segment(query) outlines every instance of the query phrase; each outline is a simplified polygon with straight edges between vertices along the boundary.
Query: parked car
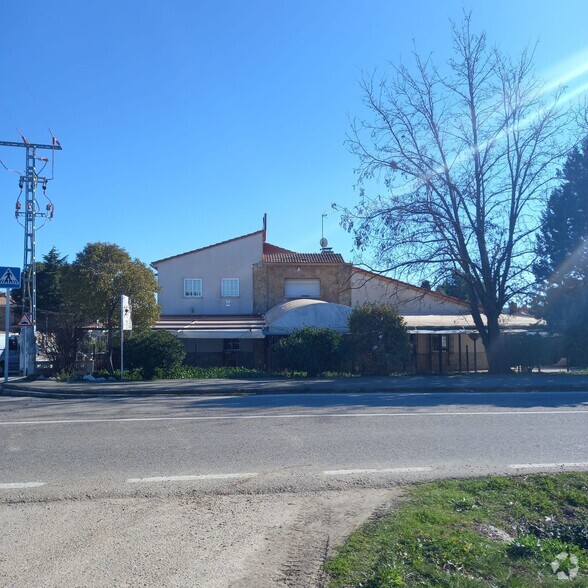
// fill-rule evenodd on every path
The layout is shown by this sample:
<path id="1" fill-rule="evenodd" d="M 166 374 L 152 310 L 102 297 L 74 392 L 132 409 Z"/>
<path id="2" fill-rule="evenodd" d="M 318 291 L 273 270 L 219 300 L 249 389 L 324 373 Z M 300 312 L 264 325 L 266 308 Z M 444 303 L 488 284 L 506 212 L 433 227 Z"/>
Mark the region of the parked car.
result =
<path id="1" fill-rule="evenodd" d="M 8 342 L 8 374 L 18 374 L 20 369 L 20 336 L 17 334 L 10 334 Z M 4 335 L 0 335 L 0 376 L 4 376 L 4 372 L 6 360 L 5 339 Z"/>

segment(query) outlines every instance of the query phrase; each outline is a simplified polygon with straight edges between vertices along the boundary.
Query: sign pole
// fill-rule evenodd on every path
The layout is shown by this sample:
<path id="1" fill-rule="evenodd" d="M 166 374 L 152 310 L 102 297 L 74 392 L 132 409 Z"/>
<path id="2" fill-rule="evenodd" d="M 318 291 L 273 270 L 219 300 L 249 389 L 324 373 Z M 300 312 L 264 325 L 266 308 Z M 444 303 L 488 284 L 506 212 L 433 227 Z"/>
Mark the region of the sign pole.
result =
<path id="1" fill-rule="evenodd" d="M 21 288 L 21 270 L 17 267 L 6 267 L 0 266 L 0 287 L 5 288 L 6 296 L 5 330 L 4 368 L 4 383 L 8 383 L 8 374 L 10 367 L 9 331 L 10 327 L 10 290 L 13 288 Z"/>
<path id="2" fill-rule="evenodd" d="M 4 384 L 8 383 L 8 374 L 10 362 L 9 343 L 10 310 L 10 289 L 6 288 L 5 290 L 6 294 L 6 304 L 5 327 L 4 368 Z"/>
<path id="3" fill-rule="evenodd" d="M 129 297 L 125 295 L 121 295 L 121 315 L 120 319 L 121 339 L 121 382 L 124 375 L 124 359 L 123 355 L 124 345 L 124 330 L 132 330 L 132 325 L 131 306 Z"/>
<path id="4" fill-rule="evenodd" d="M 121 356 L 120 360 L 121 370 L 121 383 L 124 379 L 124 297 L 125 296 L 121 295 L 121 303 L 120 307 L 121 313 L 120 327 L 121 347 Z"/>

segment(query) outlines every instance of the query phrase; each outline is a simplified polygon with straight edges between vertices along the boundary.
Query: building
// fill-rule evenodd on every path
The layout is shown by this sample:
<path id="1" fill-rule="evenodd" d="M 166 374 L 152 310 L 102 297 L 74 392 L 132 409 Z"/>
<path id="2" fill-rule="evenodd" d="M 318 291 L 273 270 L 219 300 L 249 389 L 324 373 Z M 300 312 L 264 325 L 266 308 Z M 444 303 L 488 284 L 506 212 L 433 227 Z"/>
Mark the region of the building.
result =
<path id="1" fill-rule="evenodd" d="M 324 246 L 319 253 L 299 253 L 269 243 L 266 238 L 267 221 L 265 216 L 261 230 L 191 251 L 155 261 L 150 265 L 157 270 L 162 314 L 155 328 L 168 330 L 182 340 L 187 352 L 186 362 L 198 366 L 228 365 L 263 368 L 271 366 L 272 341 L 304 326 L 330 327 L 343 333 L 348 332 L 348 318 L 353 307 L 366 303 L 385 303 L 394 306 L 404 318 L 413 342 L 413 371 L 428 373 L 483 370 L 487 368 L 486 356 L 466 303 L 458 299 L 421 288 L 356 267 L 346 262 L 341 255 Z M 504 315 L 502 322 L 506 331 L 527 331 L 540 325 L 532 317 Z"/>

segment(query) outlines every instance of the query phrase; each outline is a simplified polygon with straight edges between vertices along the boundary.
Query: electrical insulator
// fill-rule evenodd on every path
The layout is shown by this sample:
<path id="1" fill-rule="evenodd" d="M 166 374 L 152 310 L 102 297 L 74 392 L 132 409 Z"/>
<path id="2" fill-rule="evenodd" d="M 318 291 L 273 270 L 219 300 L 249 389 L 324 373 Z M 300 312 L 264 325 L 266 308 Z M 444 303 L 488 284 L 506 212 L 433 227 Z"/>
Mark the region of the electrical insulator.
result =
<path id="1" fill-rule="evenodd" d="M 16 209 L 17 211 L 20 210 L 21 206 L 21 204 L 22 203 L 18 202 L 16 204 Z"/>

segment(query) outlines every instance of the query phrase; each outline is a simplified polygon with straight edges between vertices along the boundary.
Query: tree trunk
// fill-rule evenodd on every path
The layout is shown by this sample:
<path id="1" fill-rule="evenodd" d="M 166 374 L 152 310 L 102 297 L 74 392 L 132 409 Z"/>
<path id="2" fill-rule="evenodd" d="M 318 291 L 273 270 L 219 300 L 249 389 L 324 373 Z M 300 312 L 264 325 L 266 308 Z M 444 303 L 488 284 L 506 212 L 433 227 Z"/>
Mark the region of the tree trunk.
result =
<path id="1" fill-rule="evenodd" d="M 113 328 L 111 323 L 109 320 L 109 325 L 107 333 L 107 342 L 108 362 L 108 366 L 110 374 L 114 374 L 113 355 Z"/>
<path id="2" fill-rule="evenodd" d="M 505 349 L 504 340 L 504 335 L 500 330 L 498 316 L 487 316 L 488 323 L 487 328 L 486 335 L 483 339 L 487 357 L 489 369 L 488 370 L 490 374 L 506 374 L 511 372 Z"/>

